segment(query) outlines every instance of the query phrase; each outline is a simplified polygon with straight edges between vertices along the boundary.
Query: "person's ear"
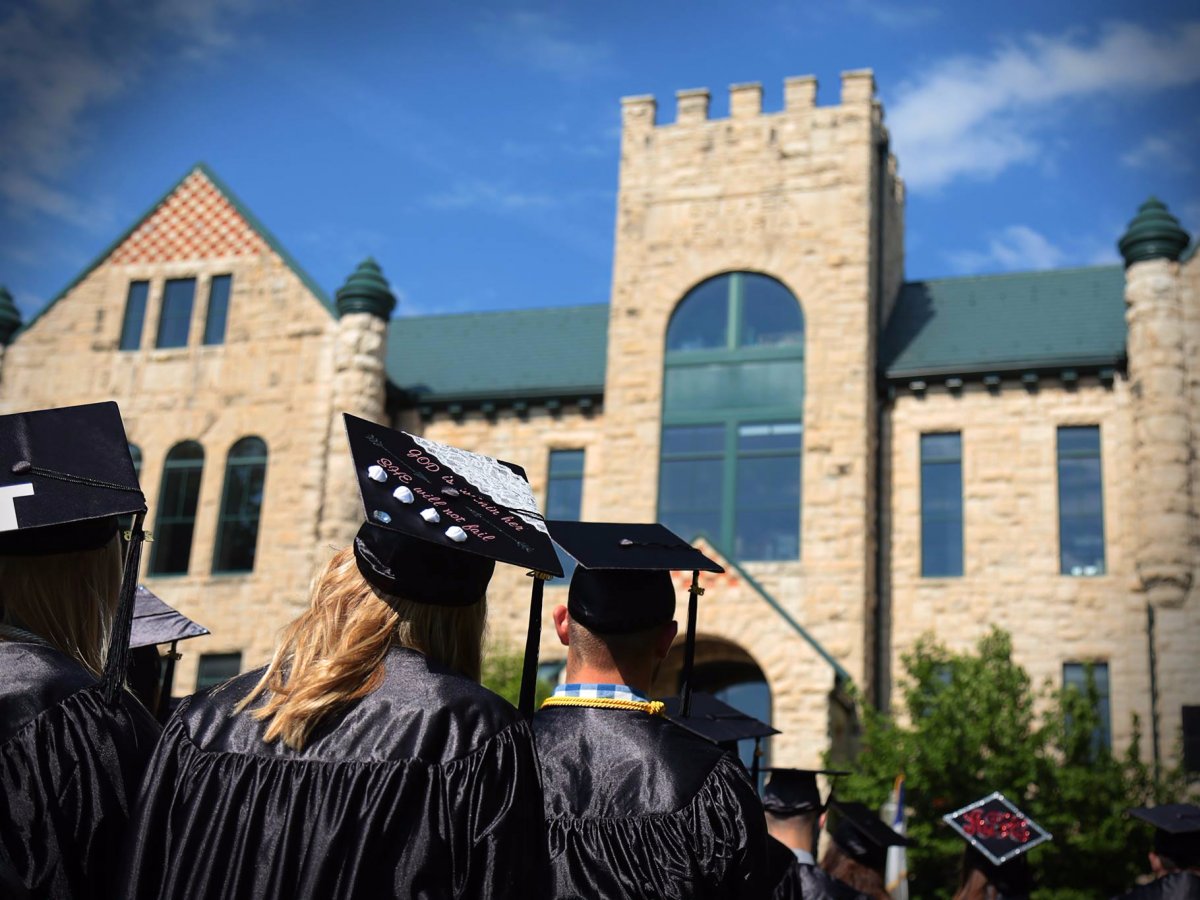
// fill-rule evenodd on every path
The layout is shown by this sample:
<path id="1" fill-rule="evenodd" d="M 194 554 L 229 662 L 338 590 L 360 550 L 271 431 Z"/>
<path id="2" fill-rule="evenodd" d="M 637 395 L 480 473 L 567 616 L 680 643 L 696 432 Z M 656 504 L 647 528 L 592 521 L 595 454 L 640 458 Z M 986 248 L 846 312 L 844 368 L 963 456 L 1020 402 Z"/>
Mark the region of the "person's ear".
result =
<path id="1" fill-rule="evenodd" d="M 555 631 L 560 641 L 563 646 L 569 646 L 569 616 L 567 606 L 560 604 L 554 608 L 552 615 Z"/>
<path id="2" fill-rule="evenodd" d="M 655 643 L 654 651 L 657 659 L 663 659 L 667 656 L 674 641 L 678 633 L 678 622 L 673 620 L 668 623 L 664 624 Z"/>

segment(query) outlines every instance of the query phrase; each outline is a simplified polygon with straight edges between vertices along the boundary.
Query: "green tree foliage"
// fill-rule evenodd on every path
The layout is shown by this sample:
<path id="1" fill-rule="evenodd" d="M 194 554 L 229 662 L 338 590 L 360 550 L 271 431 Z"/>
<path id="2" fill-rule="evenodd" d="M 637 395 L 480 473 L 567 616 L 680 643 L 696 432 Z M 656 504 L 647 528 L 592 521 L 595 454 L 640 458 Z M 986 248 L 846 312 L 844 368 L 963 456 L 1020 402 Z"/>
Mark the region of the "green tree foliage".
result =
<path id="1" fill-rule="evenodd" d="M 1128 888 L 1145 869 L 1151 831 L 1123 814 L 1127 807 L 1183 799 L 1187 785 L 1178 771 L 1157 783 L 1140 759 L 1136 720 L 1134 741 L 1124 756 L 1116 759 L 1095 737 L 1099 723 L 1096 687 L 1089 673 L 1087 691 L 1044 689 L 1045 714 L 1035 712 L 1035 693 L 1028 674 L 1012 660 L 1010 635 L 995 629 L 980 640 L 974 653 L 956 654 L 926 637 L 904 658 L 903 703 L 907 725 L 864 704 L 864 733 L 853 774 L 838 783 L 838 795 L 879 808 L 890 792 L 896 774 L 906 775 L 908 833 L 917 845 L 908 851 L 911 896 L 925 898 L 949 898 L 956 887 L 964 843 L 942 820 L 942 816 L 998 789 L 1053 835 L 1053 841 L 1029 852 L 1039 887 L 1034 900 L 1061 900 L 1112 895 Z"/>
<path id="2" fill-rule="evenodd" d="M 485 652 L 483 661 L 481 682 L 484 686 L 509 701 L 514 706 L 518 704 L 523 664 L 523 655 L 521 651 L 506 647 L 489 648 Z M 535 692 L 535 709 L 551 693 L 553 686 L 543 680 L 538 680 Z"/>

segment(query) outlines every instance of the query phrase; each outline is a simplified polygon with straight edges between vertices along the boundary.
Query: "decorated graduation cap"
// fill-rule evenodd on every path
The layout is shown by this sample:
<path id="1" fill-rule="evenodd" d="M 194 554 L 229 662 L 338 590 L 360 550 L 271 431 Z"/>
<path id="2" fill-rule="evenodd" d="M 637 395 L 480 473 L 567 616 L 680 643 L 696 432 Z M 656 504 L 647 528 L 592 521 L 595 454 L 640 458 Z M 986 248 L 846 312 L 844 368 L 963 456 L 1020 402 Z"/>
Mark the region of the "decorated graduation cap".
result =
<path id="1" fill-rule="evenodd" d="M 108 402 L 27 412 L 0 417 L 0 555 L 33 556 L 83 551 L 102 547 L 118 532 L 118 516 L 133 515 L 117 614 L 112 629 L 102 682 L 105 701 L 116 703 L 127 664 L 129 638 L 146 506 L 129 450 L 128 442 L 117 404 Z"/>
<path id="2" fill-rule="evenodd" d="M 792 768 L 770 768 L 762 799 L 764 809 L 771 814 L 783 817 L 822 812 L 825 808 L 817 781 L 817 775 L 824 775 L 831 778 L 851 774 L 844 770 L 811 770 Z"/>
<path id="3" fill-rule="evenodd" d="M 870 868 L 882 873 L 886 865 L 887 848 L 891 846 L 910 846 L 912 842 L 888 826 L 867 806 L 859 802 L 831 801 L 830 807 L 835 815 L 835 822 L 832 832 L 832 839 L 847 855 Z"/>
<path id="4" fill-rule="evenodd" d="M 555 541 L 579 564 L 571 579 L 567 606 L 572 618 L 596 633 L 626 633 L 669 621 L 674 615 L 674 589 L 668 573 L 675 571 L 691 571 L 683 680 L 678 711 L 681 717 L 690 717 L 692 701 L 691 683 L 694 655 L 698 596 L 704 592 L 698 582 L 700 571 L 722 573 L 725 569 L 660 524 L 593 523 L 555 520 L 548 523 Z"/>
<path id="5" fill-rule="evenodd" d="M 521 710 L 531 715 L 536 668 L 543 581 L 563 574 L 546 526 L 524 472 L 519 466 L 385 427 L 345 413 L 344 420 L 366 518 L 354 541 L 354 554 L 362 576 L 380 591 L 419 603 L 447 606 L 466 606 L 481 600 L 497 561 L 525 567 L 534 578 L 521 698 Z"/>
<path id="6" fill-rule="evenodd" d="M 989 862 L 996 866 L 1001 866 L 1043 842 L 1050 840 L 1052 836 L 1000 793 L 995 792 L 943 817 L 944 821 L 962 837 Z"/>
<path id="7" fill-rule="evenodd" d="M 1200 866 L 1200 806 L 1188 803 L 1174 803 L 1151 807 L 1134 808 L 1128 811 L 1131 815 L 1154 826 L 1155 831 L 1153 848 L 1156 854 L 1167 857 L 1179 868 L 1190 868 Z"/>
<path id="8" fill-rule="evenodd" d="M 686 716 L 681 715 L 682 698 L 669 698 L 664 701 L 664 715 L 673 722 L 700 737 L 736 754 L 737 744 L 740 740 L 751 739 L 755 740 L 755 750 L 753 758 L 752 775 L 757 780 L 761 738 L 781 733 L 768 724 L 725 703 L 711 694 L 697 691 L 693 693 L 690 713 Z"/>

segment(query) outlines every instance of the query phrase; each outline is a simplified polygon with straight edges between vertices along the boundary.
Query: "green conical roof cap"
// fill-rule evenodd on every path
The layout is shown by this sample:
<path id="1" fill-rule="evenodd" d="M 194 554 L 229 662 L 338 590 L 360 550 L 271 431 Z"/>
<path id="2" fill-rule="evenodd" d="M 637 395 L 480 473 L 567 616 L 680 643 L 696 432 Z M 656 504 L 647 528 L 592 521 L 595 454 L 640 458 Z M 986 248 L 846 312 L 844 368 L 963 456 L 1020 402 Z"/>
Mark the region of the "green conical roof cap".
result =
<path id="1" fill-rule="evenodd" d="M 1189 236 L 1177 220 L 1157 198 L 1151 197 L 1141 205 L 1137 214 L 1131 221 L 1125 233 L 1118 242 L 1118 246 L 1127 266 L 1140 261 L 1163 258 L 1173 261 L 1177 260 L 1190 242 Z"/>
<path id="2" fill-rule="evenodd" d="M 7 345 L 15 332 L 19 329 L 22 323 L 21 316 L 9 291 L 6 287 L 0 285 L 0 344 Z"/>
<path id="3" fill-rule="evenodd" d="M 396 299 L 383 275 L 380 267 L 373 258 L 366 258 L 336 293 L 336 305 L 339 317 L 349 313 L 366 312 L 385 320 L 389 318 L 397 303 Z"/>

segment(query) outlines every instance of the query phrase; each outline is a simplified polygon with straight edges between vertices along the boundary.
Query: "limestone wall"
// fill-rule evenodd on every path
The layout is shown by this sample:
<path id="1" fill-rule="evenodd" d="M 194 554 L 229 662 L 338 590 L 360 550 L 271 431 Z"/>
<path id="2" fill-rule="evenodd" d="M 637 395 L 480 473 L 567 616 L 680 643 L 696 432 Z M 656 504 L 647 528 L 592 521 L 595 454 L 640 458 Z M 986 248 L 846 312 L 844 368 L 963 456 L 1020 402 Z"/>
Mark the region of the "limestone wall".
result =
<path id="1" fill-rule="evenodd" d="M 177 258 L 181 245 L 156 239 L 149 252 L 132 253 L 128 241 L 78 283 L 8 348 L 0 386 L 0 407 L 4 412 L 117 399 L 130 440 L 143 451 L 141 480 L 149 505 L 149 527 L 153 532 L 164 459 L 171 446 L 182 440 L 197 440 L 204 448 L 205 460 L 188 575 L 142 579 L 172 605 L 212 629 L 213 635 L 185 642 L 176 677 L 176 693 L 191 691 L 199 653 L 241 651 L 247 668 L 267 659 L 279 628 L 306 602 L 324 485 L 326 432 L 329 419 L 334 319 L 288 266 L 234 216 L 225 232 L 231 237 L 208 258 Z M 227 451 L 239 439 L 254 434 L 267 443 L 269 458 L 255 572 L 236 575 L 212 575 L 211 568 Z M 198 278 L 187 348 L 154 349 L 164 279 L 179 277 Z M 210 277 L 233 275 L 225 343 L 215 346 L 201 346 Z M 128 288 L 131 280 L 150 280 L 150 292 L 141 350 L 117 350 Z M 145 246 L 154 234 L 189 233 L 197 213 L 194 203 L 184 205 L 183 218 L 158 219 L 129 239 Z M 205 178 L 187 182 L 180 191 L 212 197 Z"/>
<path id="2" fill-rule="evenodd" d="M 900 658 L 923 633 L 932 633 L 955 650 L 967 650 L 993 624 L 1012 632 L 1016 659 L 1028 670 L 1036 685 L 1061 686 L 1064 661 L 1108 661 L 1112 693 L 1112 718 L 1115 744 L 1122 747 L 1129 737 L 1131 714 L 1140 715 L 1145 738 L 1150 716 L 1145 597 L 1135 591 L 1135 556 L 1140 526 L 1135 514 L 1139 485 L 1133 481 L 1133 427 L 1129 384 L 1120 377 L 1111 389 L 1086 379 L 1071 390 L 1052 380 L 1033 392 L 1011 381 L 995 393 L 969 383 L 960 394 L 938 389 L 921 398 L 905 392 L 897 397 L 889 416 L 888 476 L 891 488 L 888 506 L 891 668 L 898 678 L 902 672 Z M 1073 425 L 1100 426 L 1105 525 L 1106 573 L 1092 578 L 1059 575 L 1056 428 Z M 965 575 L 951 578 L 927 578 L 920 575 L 920 434 L 941 431 L 962 431 Z M 1195 643 L 1200 637 L 1195 626 L 1174 615 L 1160 618 L 1160 641 Z M 1179 673 L 1169 674 L 1160 662 L 1159 677 L 1180 686 Z"/>

